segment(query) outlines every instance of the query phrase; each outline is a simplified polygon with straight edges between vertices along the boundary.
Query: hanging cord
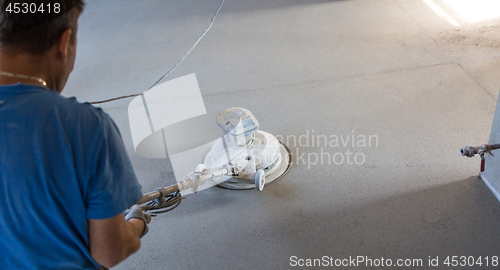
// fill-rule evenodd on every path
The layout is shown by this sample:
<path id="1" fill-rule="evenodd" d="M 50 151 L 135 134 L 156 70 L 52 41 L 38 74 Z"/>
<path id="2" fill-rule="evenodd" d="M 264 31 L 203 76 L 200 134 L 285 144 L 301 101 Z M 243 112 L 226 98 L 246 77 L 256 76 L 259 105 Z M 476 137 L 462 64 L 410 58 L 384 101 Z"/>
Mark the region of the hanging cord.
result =
<path id="1" fill-rule="evenodd" d="M 147 89 L 149 90 L 155 86 L 161 81 L 165 78 L 176 69 L 176 68 L 191 52 L 197 45 L 210 29 L 212 26 L 214 22 L 216 17 L 220 10 L 225 0 L 222 0 L 219 5 L 215 13 L 212 18 L 210 23 L 208 27 L 204 32 L 198 39 L 194 44 L 177 63 L 164 75 L 158 80 L 150 87 Z M 140 94 L 134 94 L 122 96 L 117 97 L 105 100 L 90 102 L 90 104 L 99 104 L 109 102 L 126 98 L 135 97 L 140 95 L 143 93 L 138 93 Z"/>

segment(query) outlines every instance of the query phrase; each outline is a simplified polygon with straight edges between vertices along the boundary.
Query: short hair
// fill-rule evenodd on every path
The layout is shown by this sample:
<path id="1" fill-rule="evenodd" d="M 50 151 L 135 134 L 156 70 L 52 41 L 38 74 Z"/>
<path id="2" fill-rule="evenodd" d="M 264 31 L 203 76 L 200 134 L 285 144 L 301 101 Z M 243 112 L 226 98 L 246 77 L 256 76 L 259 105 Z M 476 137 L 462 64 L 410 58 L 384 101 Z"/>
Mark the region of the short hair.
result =
<path id="1" fill-rule="evenodd" d="M 74 43 L 76 39 L 77 25 L 78 18 L 82 12 L 85 4 L 83 0 L 0 0 L 0 46 L 8 50 L 6 51 L 17 53 L 22 52 L 36 55 L 40 55 L 46 52 L 55 45 L 63 33 L 68 29 L 72 30 L 71 42 Z M 14 5 L 20 8 L 15 10 Z"/>

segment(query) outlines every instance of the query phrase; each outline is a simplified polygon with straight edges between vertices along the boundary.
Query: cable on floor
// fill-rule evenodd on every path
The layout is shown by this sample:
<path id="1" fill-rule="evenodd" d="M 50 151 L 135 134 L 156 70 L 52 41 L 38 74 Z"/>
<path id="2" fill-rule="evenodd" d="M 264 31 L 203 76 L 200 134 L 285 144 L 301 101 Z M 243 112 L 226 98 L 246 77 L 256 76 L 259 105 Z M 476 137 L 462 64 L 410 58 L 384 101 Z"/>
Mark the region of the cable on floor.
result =
<path id="1" fill-rule="evenodd" d="M 164 75 L 158 80 L 150 87 L 147 89 L 149 90 L 155 86 L 161 81 L 165 78 L 176 69 L 176 68 L 191 52 L 211 28 L 214 22 L 216 17 L 220 10 L 225 0 L 222 0 L 219 5 L 215 13 L 212 18 L 208 27 L 207 28 L 194 44 L 177 63 Z M 134 94 L 121 96 L 109 99 L 99 101 L 95 101 L 89 103 L 91 104 L 99 104 L 109 102 L 126 98 L 135 97 L 140 95 L 143 93 L 138 93 L 140 94 Z"/>

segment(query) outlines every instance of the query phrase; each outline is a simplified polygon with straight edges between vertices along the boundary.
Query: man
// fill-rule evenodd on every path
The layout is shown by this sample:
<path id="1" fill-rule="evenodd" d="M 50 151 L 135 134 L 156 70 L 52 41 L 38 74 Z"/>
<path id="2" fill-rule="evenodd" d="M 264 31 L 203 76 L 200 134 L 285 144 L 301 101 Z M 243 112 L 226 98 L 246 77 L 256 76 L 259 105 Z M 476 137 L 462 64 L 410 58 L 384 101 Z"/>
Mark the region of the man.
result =
<path id="1" fill-rule="evenodd" d="M 138 206 L 134 206 L 128 215 L 124 218 L 123 211 L 137 202 L 143 195 L 132 168 L 117 127 L 107 114 L 87 103 L 79 103 L 73 98 L 65 98 L 60 95 L 72 70 L 76 54 L 76 44 L 77 20 L 84 7 L 83 0 L 65 0 L 23 1 L 0 0 L 0 100 L 0 269 L 95 269 L 114 266 L 139 249 L 140 239 L 147 231 L 147 220 Z"/>

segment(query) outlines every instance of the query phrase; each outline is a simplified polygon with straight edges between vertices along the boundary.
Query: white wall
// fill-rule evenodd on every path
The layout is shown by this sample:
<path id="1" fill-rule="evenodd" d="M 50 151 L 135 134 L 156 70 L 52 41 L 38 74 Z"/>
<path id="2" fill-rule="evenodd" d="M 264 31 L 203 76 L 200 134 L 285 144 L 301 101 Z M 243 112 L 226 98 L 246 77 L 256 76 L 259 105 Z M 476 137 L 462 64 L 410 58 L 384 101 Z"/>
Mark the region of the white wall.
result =
<path id="1" fill-rule="evenodd" d="M 487 154 L 486 159 L 485 171 L 481 175 L 482 178 L 496 197 L 500 200 L 500 150 L 492 150 L 493 156 Z M 500 143 L 500 103 L 497 103 L 489 140 L 488 144 L 496 144 Z"/>

